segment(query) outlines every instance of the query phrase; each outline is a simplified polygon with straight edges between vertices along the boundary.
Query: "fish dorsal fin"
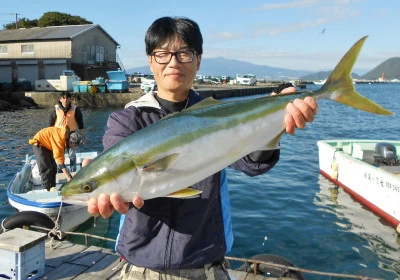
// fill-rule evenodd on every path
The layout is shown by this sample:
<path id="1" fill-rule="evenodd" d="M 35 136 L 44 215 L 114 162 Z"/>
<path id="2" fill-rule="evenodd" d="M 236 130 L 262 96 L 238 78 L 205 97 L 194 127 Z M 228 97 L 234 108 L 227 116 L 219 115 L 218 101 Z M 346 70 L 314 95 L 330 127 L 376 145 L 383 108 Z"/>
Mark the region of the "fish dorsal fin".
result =
<path id="1" fill-rule="evenodd" d="M 191 198 L 195 198 L 199 196 L 202 192 L 202 191 L 195 189 L 189 187 L 172 193 L 168 195 L 166 195 L 166 197 L 173 198 L 184 198 L 186 199 Z"/>
<path id="2" fill-rule="evenodd" d="M 211 97 L 209 97 L 205 99 L 181 111 L 184 112 L 189 112 L 200 109 L 209 107 L 217 104 L 221 104 L 222 102 Z M 172 117 L 180 113 L 181 112 L 173 112 L 164 117 L 163 119 L 167 119 Z"/>
<path id="3" fill-rule="evenodd" d="M 143 168 L 143 170 L 147 172 L 162 171 L 166 170 L 166 169 L 171 167 L 175 162 L 177 159 L 179 155 L 178 153 L 174 153 L 166 156 L 150 164 L 146 164 Z"/>
<path id="4" fill-rule="evenodd" d="M 186 109 L 185 111 L 190 111 L 199 109 L 204 108 L 218 104 L 221 104 L 222 102 L 213 98 L 214 97 L 209 97 L 201 101 Z"/>

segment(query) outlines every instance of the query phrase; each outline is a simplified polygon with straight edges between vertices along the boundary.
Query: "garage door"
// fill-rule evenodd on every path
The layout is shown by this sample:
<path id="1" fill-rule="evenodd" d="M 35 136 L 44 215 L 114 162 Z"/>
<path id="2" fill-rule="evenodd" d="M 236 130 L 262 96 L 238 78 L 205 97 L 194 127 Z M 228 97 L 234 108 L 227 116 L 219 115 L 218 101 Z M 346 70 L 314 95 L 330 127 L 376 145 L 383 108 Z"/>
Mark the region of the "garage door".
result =
<path id="1" fill-rule="evenodd" d="M 0 83 L 11 83 L 12 81 L 12 71 L 11 66 L 9 63 L 8 65 L 0 64 Z"/>
<path id="2" fill-rule="evenodd" d="M 44 60 L 45 78 L 46 79 L 59 79 L 61 74 L 62 74 L 62 71 L 68 69 L 66 60 Z"/>
<path id="3" fill-rule="evenodd" d="M 33 86 L 38 78 L 38 66 L 36 61 L 19 61 L 18 63 L 17 61 L 18 69 L 18 81 L 30 81 Z"/>

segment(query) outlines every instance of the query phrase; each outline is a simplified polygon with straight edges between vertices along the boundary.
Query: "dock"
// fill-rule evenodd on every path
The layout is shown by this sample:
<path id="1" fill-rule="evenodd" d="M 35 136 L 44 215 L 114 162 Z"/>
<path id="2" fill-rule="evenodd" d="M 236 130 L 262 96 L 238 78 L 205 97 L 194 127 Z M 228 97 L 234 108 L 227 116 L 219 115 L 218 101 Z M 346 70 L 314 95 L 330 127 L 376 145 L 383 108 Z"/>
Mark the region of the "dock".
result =
<path id="1" fill-rule="evenodd" d="M 45 274 L 37 279 L 45 280 L 54 279 L 67 280 L 71 279 L 78 280 L 98 279 L 105 280 L 103 279 L 118 280 L 121 272 L 122 264 L 120 261 L 120 255 L 112 250 L 94 246 L 88 246 L 75 244 L 65 241 L 62 242 L 54 241 L 52 246 L 47 245 L 45 250 L 46 256 L 45 267 L 46 271 Z M 231 270 L 228 272 L 237 279 L 256 280 L 276 280 L 278 279 L 255 274 Z M 289 278 L 283 277 L 278 280 L 289 280 Z"/>
<path id="2" fill-rule="evenodd" d="M 120 275 L 124 262 L 121 262 L 120 254 L 111 249 L 90 245 L 75 244 L 65 239 L 61 240 L 49 237 L 47 233 L 18 228 L 15 229 L 3 232 L 0 236 L 0 278 L 21 280 L 25 279 L 36 280 L 47 280 L 51 279 L 64 280 L 88 280 L 86 279 L 101 280 L 108 279 L 112 280 L 120 279 Z M 277 279 L 251 273 L 237 271 L 229 269 L 229 273 L 237 279 L 260 280 L 277 280 Z M 74 235 L 84 235 L 87 244 L 88 237 L 95 237 L 94 236 L 70 232 Z M 105 239 L 109 241 L 116 241 L 110 239 L 97 236 L 96 238 Z M 282 280 L 290 278 L 278 278 Z M 44 228 L 37 227 L 39 230 Z"/>
<path id="3" fill-rule="evenodd" d="M 138 85 L 130 88 L 130 92 L 96 93 L 95 94 L 89 93 L 72 93 L 72 104 L 82 107 L 103 108 L 123 108 L 128 103 L 139 98 L 144 94 Z M 202 98 L 212 97 L 219 99 L 234 97 L 241 97 L 266 93 L 269 93 L 276 89 L 276 85 L 264 84 L 253 86 L 229 85 L 196 85 L 194 89 Z M 52 92 L 48 91 L 44 92 L 33 91 L 31 92 L 17 93 L 31 99 L 41 107 L 51 107 L 59 101 L 60 96 L 60 92 Z"/>
<path id="4" fill-rule="evenodd" d="M 46 271 L 44 275 L 37 279 L 44 280 L 54 279 L 63 280 L 102 280 L 106 279 L 113 280 L 118 280 L 120 275 L 123 264 L 120 261 L 120 255 L 112 250 L 94 246 L 89 246 L 74 244 L 67 241 L 54 241 L 52 246 L 46 244 L 45 255 L 46 253 L 45 267 Z M 268 277 L 266 274 L 262 275 L 257 275 L 252 272 L 247 272 L 228 269 L 231 279 L 238 280 L 288 280 L 299 279 L 294 276 L 297 271 L 310 275 L 312 274 L 327 277 L 338 277 L 335 279 L 360 279 L 379 280 L 377 279 L 356 275 L 329 273 L 315 271 L 299 268 L 276 264 L 266 263 L 270 266 L 276 266 L 276 271 L 283 269 L 287 271 L 291 270 L 293 274 L 279 277 Z M 240 259 L 232 257 L 225 257 L 230 262 L 234 264 L 236 260 L 243 264 L 244 259 Z M 263 264 L 263 262 L 254 261 L 254 263 Z"/>
<path id="5" fill-rule="evenodd" d="M 37 279 L 65 279 L 63 280 L 72 279 L 80 280 L 93 279 L 118 279 L 121 270 L 120 263 L 120 258 L 119 254 L 110 249 L 93 246 L 88 246 L 71 243 L 67 241 L 54 241 L 46 243 L 45 250 L 45 274 Z"/>
<path id="6" fill-rule="evenodd" d="M 119 254 L 112 249 L 89 245 L 75 244 L 65 239 L 61 240 L 49 238 L 47 233 L 40 232 L 24 229 L 17 228 L 0 234 L 0 278 L 20 280 L 24 279 L 37 280 L 68 280 L 72 279 L 77 280 L 115 280 L 119 279 L 124 262 L 122 262 Z M 247 259 L 225 256 L 229 263 L 228 270 L 231 279 L 240 280 L 284 280 L 303 279 L 304 274 L 314 274 L 345 279 L 376 279 L 358 275 L 341 274 L 315 271 L 296 267 L 286 260 L 278 256 L 272 255 L 257 255 L 262 258 L 255 256 L 251 259 Z M 244 271 L 233 270 L 229 266 L 234 264 L 241 267 L 245 262 L 250 270 Z M 86 243 L 88 237 L 100 238 L 110 241 L 115 241 L 108 238 L 70 232 L 70 234 L 85 236 Z M 255 274 L 259 271 L 265 274 Z"/>

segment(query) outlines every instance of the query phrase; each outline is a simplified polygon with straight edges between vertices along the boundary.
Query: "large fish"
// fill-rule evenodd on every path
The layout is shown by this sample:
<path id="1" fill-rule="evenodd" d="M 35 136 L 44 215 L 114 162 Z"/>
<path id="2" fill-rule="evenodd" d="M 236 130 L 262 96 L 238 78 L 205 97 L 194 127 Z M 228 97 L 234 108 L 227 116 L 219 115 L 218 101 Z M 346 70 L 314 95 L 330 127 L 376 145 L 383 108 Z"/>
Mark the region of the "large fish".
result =
<path id="1" fill-rule="evenodd" d="M 316 92 L 306 91 L 301 94 L 269 96 L 238 101 L 219 101 L 209 98 L 179 113 L 167 117 L 131 135 L 96 158 L 88 165 L 77 173 L 61 190 L 64 201 L 70 203 L 85 203 L 92 197 L 96 197 L 101 193 L 118 193 L 127 201 L 131 201 L 135 195 L 145 199 L 168 196 L 173 197 L 185 197 L 200 194 L 195 190 L 186 188 L 221 170 L 242 157 L 257 150 L 277 149 L 280 137 L 285 129 L 284 118 L 286 105 L 295 99 L 310 96 L 316 99 L 327 98 L 371 113 L 388 115 L 392 113 L 356 92 L 350 74 L 366 37 L 354 44 L 338 64 L 324 85 Z"/>

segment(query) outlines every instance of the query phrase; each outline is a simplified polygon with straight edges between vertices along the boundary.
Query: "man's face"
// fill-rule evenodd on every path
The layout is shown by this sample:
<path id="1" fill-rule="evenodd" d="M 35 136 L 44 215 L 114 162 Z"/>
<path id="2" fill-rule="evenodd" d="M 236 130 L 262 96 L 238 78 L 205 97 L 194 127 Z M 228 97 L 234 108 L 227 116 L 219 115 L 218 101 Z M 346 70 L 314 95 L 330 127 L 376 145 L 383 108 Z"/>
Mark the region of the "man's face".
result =
<path id="1" fill-rule="evenodd" d="M 195 54 L 192 62 L 186 63 L 182 63 L 177 60 L 176 56 L 172 56 L 171 61 L 166 64 L 161 64 L 157 63 L 153 56 L 148 56 L 149 66 L 154 75 L 156 82 L 157 82 L 158 92 L 160 96 L 169 92 L 172 93 L 183 93 L 187 94 L 192 85 L 197 72 L 200 66 L 201 55 Z M 169 42 L 167 42 L 160 47 L 153 50 L 154 52 L 159 51 L 175 52 L 192 50 L 188 48 L 187 44 L 178 38 Z"/>
<path id="2" fill-rule="evenodd" d="M 68 107 L 71 101 L 71 99 L 65 95 L 61 97 L 60 100 L 60 101 L 63 106 L 64 107 Z"/>
<path id="3" fill-rule="evenodd" d="M 73 142 L 72 141 L 68 141 L 68 146 L 72 148 L 76 147 L 76 144 Z"/>

